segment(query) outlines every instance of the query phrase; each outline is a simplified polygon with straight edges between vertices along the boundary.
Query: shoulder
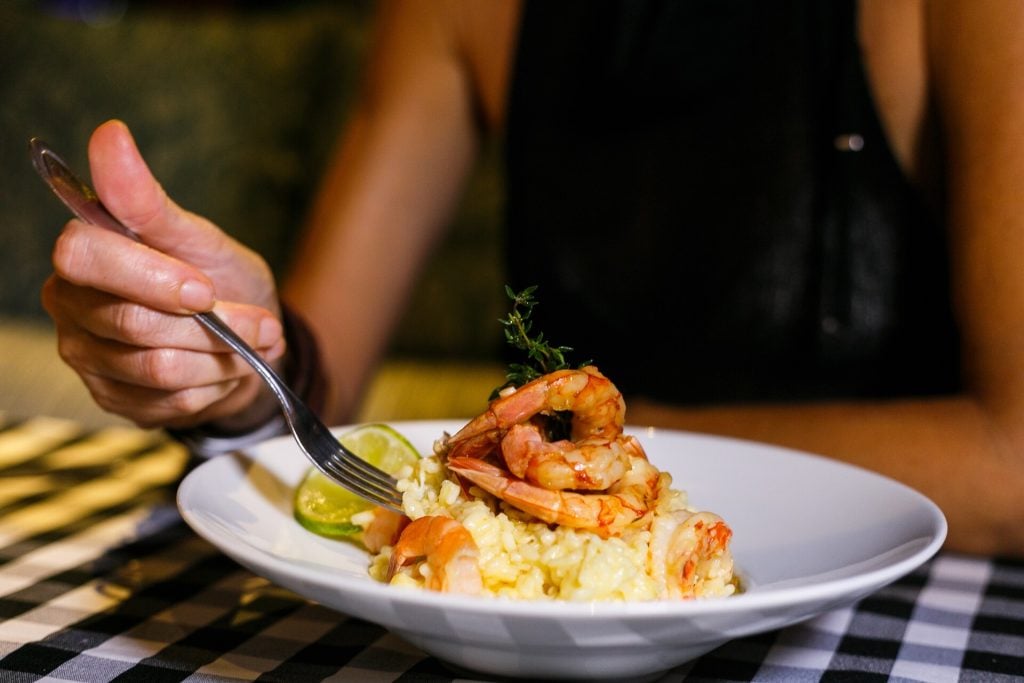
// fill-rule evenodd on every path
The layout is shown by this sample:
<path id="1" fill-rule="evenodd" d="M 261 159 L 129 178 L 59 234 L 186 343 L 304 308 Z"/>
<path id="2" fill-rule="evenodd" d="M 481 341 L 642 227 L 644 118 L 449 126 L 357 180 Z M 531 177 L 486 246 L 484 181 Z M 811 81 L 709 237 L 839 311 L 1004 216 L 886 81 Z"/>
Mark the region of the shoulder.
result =
<path id="1" fill-rule="evenodd" d="M 454 40 L 466 65 L 468 74 L 477 97 L 481 115 L 486 125 L 492 129 L 499 129 L 503 124 L 507 90 L 514 61 L 522 2 L 518 0 L 448 0 Z"/>
<path id="2" fill-rule="evenodd" d="M 419 73 L 420 79 L 437 77 L 460 81 L 464 90 L 471 98 L 482 124 L 491 129 L 500 128 L 504 117 L 505 95 L 518 30 L 520 0 L 387 0 L 378 6 L 374 56 L 371 62 L 370 82 L 385 85 L 397 74 Z"/>
<path id="3" fill-rule="evenodd" d="M 946 0 L 927 4 L 925 22 L 927 55 L 930 84 L 942 138 L 950 200 L 989 202 L 986 198 L 999 193 L 1003 201 L 1015 194 L 1020 175 L 1024 170 L 1024 3 L 1001 0 Z"/>
<path id="4" fill-rule="evenodd" d="M 947 0 L 937 3 L 927 3 L 925 12 L 926 52 L 935 93 L 939 104 L 949 116 L 973 118 L 982 114 L 996 114 L 1008 107 L 1015 108 L 1024 103 L 1024 38 L 1024 3 L 1001 0 Z"/>

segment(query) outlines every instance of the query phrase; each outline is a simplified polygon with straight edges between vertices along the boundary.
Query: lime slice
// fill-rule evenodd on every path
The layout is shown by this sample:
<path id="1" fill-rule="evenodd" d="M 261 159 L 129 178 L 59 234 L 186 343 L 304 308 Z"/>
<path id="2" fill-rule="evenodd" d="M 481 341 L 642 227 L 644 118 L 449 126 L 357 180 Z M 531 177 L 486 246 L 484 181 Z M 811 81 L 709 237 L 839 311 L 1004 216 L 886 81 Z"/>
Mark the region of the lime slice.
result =
<path id="1" fill-rule="evenodd" d="M 294 516 L 301 525 L 315 533 L 332 537 L 351 537 L 362 531 L 361 527 L 351 522 L 351 518 L 354 514 L 370 509 L 373 505 L 335 483 L 315 468 L 310 468 L 297 489 L 294 499 Z M 396 474 L 403 466 L 414 464 L 421 456 L 406 438 L 389 426 L 382 424 L 371 424 L 358 427 L 340 436 L 339 441 L 360 457 L 390 474 Z"/>

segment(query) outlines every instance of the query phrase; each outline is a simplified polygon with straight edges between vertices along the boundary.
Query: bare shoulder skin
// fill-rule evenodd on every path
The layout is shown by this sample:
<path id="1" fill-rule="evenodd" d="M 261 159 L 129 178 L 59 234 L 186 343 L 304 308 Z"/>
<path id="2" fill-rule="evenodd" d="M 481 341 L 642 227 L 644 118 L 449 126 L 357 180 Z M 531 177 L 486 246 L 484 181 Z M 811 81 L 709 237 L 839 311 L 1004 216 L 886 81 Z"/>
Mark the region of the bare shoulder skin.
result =
<path id="1" fill-rule="evenodd" d="M 930 100 L 932 95 L 926 40 L 924 0 L 860 0 L 858 9 L 859 37 L 865 68 L 876 106 L 890 145 L 905 174 L 924 190 L 930 199 L 938 202 L 941 160 L 935 108 Z"/>

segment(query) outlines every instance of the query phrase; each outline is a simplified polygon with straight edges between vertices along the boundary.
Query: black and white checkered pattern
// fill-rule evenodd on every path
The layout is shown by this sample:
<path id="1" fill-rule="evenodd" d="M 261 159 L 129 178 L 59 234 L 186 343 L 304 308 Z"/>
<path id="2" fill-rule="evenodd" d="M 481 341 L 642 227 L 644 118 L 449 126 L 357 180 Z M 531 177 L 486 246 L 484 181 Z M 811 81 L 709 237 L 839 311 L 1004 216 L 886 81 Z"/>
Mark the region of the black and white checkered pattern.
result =
<path id="1" fill-rule="evenodd" d="M 174 489 L 189 460 L 182 449 L 157 434 L 122 427 L 87 433 L 67 421 L 39 418 L 0 424 L 0 683 L 23 681 L 440 681 L 469 680 L 380 628 L 308 602 L 239 567 L 189 530 L 174 510 Z M 837 610 L 788 629 L 734 641 L 667 675 L 664 680 L 818 681 L 825 680 L 997 681 L 1024 678 L 1024 562 L 942 554 L 913 574 L 848 608 Z"/>

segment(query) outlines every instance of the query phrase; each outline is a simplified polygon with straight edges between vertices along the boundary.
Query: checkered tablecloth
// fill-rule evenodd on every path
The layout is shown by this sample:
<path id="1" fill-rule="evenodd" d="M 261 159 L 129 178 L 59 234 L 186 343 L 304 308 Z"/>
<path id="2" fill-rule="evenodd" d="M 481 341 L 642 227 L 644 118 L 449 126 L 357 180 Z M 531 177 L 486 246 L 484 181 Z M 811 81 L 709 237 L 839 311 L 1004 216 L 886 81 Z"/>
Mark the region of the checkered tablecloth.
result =
<path id="1" fill-rule="evenodd" d="M 122 427 L 87 433 L 71 422 L 39 418 L 0 423 L 0 681 L 415 681 L 469 680 L 379 627 L 312 604 L 243 569 L 192 533 L 174 508 L 174 489 L 189 461 L 183 449 L 157 434 Z M 732 642 L 667 675 L 663 680 L 845 680 L 994 681 L 1024 678 L 1024 561 L 943 554 L 916 572 L 847 609 L 836 610 L 794 627 Z"/>

